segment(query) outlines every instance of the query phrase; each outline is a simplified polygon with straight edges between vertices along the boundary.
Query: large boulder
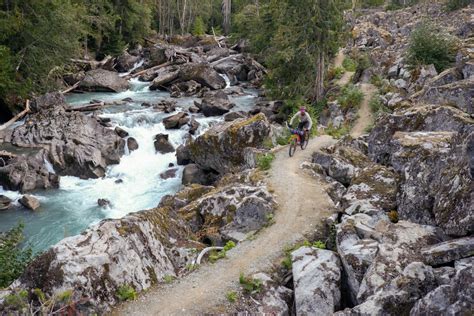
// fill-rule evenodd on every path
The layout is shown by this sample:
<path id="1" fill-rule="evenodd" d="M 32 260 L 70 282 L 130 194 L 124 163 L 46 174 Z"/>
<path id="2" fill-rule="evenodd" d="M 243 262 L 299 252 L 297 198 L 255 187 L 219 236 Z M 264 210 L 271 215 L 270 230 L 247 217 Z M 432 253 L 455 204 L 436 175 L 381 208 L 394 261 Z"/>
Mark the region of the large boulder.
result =
<path id="1" fill-rule="evenodd" d="M 290 315 L 289 305 L 292 299 L 293 291 L 285 287 L 280 285 L 271 278 L 271 277 L 264 273 L 259 273 L 252 275 L 252 280 L 259 280 L 261 284 L 261 288 L 260 292 L 261 298 L 258 303 L 260 304 L 257 309 L 260 314 L 265 315 Z"/>
<path id="2" fill-rule="evenodd" d="M 203 99 L 201 103 L 195 102 L 195 104 L 201 111 L 206 117 L 213 116 L 219 116 L 224 114 L 230 111 L 235 105 L 231 103 L 227 95 L 222 91 L 218 91 L 216 92 L 212 92 L 205 94 Z"/>
<path id="3" fill-rule="evenodd" d="M 211 184 L 212 180 L 212 176 L 211 178 L 208 173 L 201 169 L 195 164 L 189 164 L 184 167 L 183 171 L 182 180 L 182 184 L 186 185 L 191 184 L 199 184 L 206 185 Z"/>
<path id="4" fill-rule="evenodd" d="M 375 213 L 381 210 L 386 211 L 396 210 L 397 205 L 396 200 L 398 188 L 397 175 L 386 167 L 379 165 L 372 165 L 359 171 L 352 180 L 348 189 L 342 198 L 342 207 L 347 214 L 362 213 Z"/>
<path id="5" fill-rule="evenodd" d="M 422 224 L 439 225 L 448 235 L 464 236 L 474 231 L 474 204 L 473 195 L 474 185 L 470 173 L 470 164 L 464 138 L 456 132 L 414 132 L 408 133 L 398 132 L 392 137 L 391 146 L 393 151 L 390 162 L 396 171 L 401 175 L 400 190 L 397 200 L 400 217 Z M 468 137 L 474 137 L 474 134 Z"/>
<path id="6" fill-rule="evenodd" d="M 74 289 L 72 300 L 77 300 L 87 297 L 92 305 L 106 311 L 109 306 L 118 302 L 117 292 L 120 287 L 127 286 L 132 287 L 137 293 L 149 288 L 153 285 L 164 281 L 166 276 L 177 276 L 178 271 L 182 271 L 191 261 L 194 257 L 193 252 L 189 249 L 196 246 L 186 238 L 190 232 L 182 222 L 171 216 L 165 207 L 132 214 L 121 219 L 105 220 L 90 228 L 80 235 L 65 239 L 38 256 L 30 263 L 25 271 L 15 284 L 16 288 L 34 289 L 38 288 L 48 295 L 60 294 L 66 289 Z"/>
<path id="7" fill-rule="evenodd" d="M 404 221 L 400 221 L 395 224 L 382 220 L 377 223 L 373 229 L 368 231 L 372 236 L 377 237 L 379 243 L 377 252 L 370 266 L 362 279 L 357 297 L 357 302 L 363 302 L 370 296 L 376 293 L 396 277 L 409 264 L 416 261 L 422 261 L 421 248 L 440 242 L 439 234 L 435 227 L 420 225 Z"/>
<path id="8" fill-rule="evenodd" d="M 341 265 L 338 255 L 332 251 L 307 247 L 302 247 L 292 253 L 292 266 L 294 289 L 296 315 L 330 315 L 340 308 L 341 302 Z"/>
<path id="9" fill-rule="evenodd" d="M 84 79 L 79 83 L 78 89 L 86 91 L 109 92 L 120 92 L 125 91 L 129 88 L 129 84 L 127 80 L 119 76 L 118 73 L 102 69 L 97 69 L 86 72 Z"/>
<path id="10" fill-rule="evenodd" d="M 375 220 L 365 214 L 356 214 L 356 215 L 344 218 L 341 223 L 337 225 L 336 232 L 336 240 L 337 250 L 344 268 L 345 276 L 344 280 L 345 286 L 348 290 L 349 298 L 353 304 L 357 304 L 357 295 L 362 281 L 365 274 L 372 263 L 378 251 L 379 242 L 362 233 L 362 228 L 369 227 L 373 227 Z"/>
<path id="11" fill-rule="evenodd" d="M 442 243 L 433 245 L 422 249 L 422 254 L 424 258 L 424 262 L 429 265 L 434 266 L 442 265 L 451 263 L 455 261 L 463 258 L 472 256 L 474 253 L 474 237 L 465 237 L 463 238 L 446 241 Z"/>
<path id="12" fill-rule="evenodd" d="M 269 139 L 272 131 L 271 126 L 263 114 L 260 114 L 248 119 L 240 119 L 235 121 L 214 126 L 204 134 L 198 137 L 188 145 L 190 159 L 204 169 L 209 170 L 213 170 L 222 174 L 232 170 L 238 170 L 246 167 L 248 158 L 247 153 L 250 148 L 254 148 L 263 147 L 265 140 Z"/>
<path id="13" fill-rule="evenodd" d="M 474 290 L 473 257 L 469 258 L 455 263 L 455 276 L 448 279 L 450 280 L 444 284 L 439 284 L 439 287 L 428 293 L 421 299 L 417 301 L 411 310 L 409 315 L 467 315 L 472 313 L 472 308 L 474 305 Z"/>
<path id="14" fill-rule="evenodd" d="M 50 170 L 45 164 L 48 154 L 46 150 L 38 150 L 33 149 L 22 155 L 8 155 L 0 152 L 0 158 L 3 163 L 0 167 L 0 185 L 5 189 L 23 192 L 27 192 L 39 189 L 59 188 L 59 177 L 55 174 L 54 170 Z"/>
<path id="15" fill-rule="evenodd" d="M 189 63 L 180 67 L 179 74 L 179 79 L 182 81 L 188 81 L 192 80 L 197 82 L 204 86 L 214 90 L 222 89 L 226 87 L 226 82 L 213 68 L 208 65 L 204 64 Z"/>
<path id="16" fill-rule="evenodd" d="M 116 62 L 115 69 L 119 72 L 126 72 L 130 71 L 139 60 L 141 58 L 138 56 L 134 56 L 128 53 L 129 52 L 125 52 L 120 56 L 118 57 Z"/>
<path id="17" fill-rule="evenodd" d="M 428 85 L 421 95 L 418 100 L 422 102 L 442 105 L 447 104 L 454 106 L 467 113 L 474 114 L 474 77 L 469 79 L 461 80 L 438 86 Z"/>
<path id="18" fill-rule="evenodd" d="M 245 239 L 248 233 L 256 231 L 268 223 L 269 218 L 274 211 L 276 203 L 273 197 L 262 183 L 253 184 L 249 182 L 242 184 L 232 181 L 231 183 L 221 186 L 179 210 L 179 214 L 190 224 L 193 231 L 197 232 L 203 229 L 206 234 L 203 238 L 214 238 L 217 231 L 220 237 L 224 236 L 227 240 L 231 239 L 240 241 Z"/>
<path id="19" fill-rule="evenodd" d="M 339 316 L 344 315 L 411 315 L 410 311 L 418 300 L 431 291 L 437 286 L 435 275 L 432 267 L 426 266 L 420 262 L 412 262 L 403 269 L 402 273 L 390 282 L 380 291 L 371 296 L 363 303 L 355 307 L 351 310 L 347 310 L 334 314 Z"/>
<path id="20" fill-rule="evenodd" d="M 391 155 L 394 150 L 391 145 L 391 141 L 395 132 L 412 132 L 419 131 L 430 132 L 441 131 L 456 132 L 462 135 L 468 135 L 474 131 L 474 120 L 466 113 L 453 107 L 445 106 L 440 106 L 427 105 L 423 106 L 417 106 L 388 115 L 384 116 L 379 119 L 369 135 L 368 143 L 369 147 L 369 156 L 373 161 L 384 164 L 389 164 Z"/>
<path id="21" fill-rule="evenodd" d="M 121 157 L 124 153 L 125 141 L 118 136 L 114 131 L 103 126 L 98 119 L 79 112 L 66 112 L 64 104 L 56 104 L 56 106 L 44 109 L 39 112 L 29 116 L 24 124 L 15 128 L 12 133 L 11 142 L 15 146 L 35 148 L 46 148 L 47 158 L 52 164 L 59 175 L 69 175 L 84 178 L 96 178 L 104 176 L 107 165 L 119 163 Z"/>

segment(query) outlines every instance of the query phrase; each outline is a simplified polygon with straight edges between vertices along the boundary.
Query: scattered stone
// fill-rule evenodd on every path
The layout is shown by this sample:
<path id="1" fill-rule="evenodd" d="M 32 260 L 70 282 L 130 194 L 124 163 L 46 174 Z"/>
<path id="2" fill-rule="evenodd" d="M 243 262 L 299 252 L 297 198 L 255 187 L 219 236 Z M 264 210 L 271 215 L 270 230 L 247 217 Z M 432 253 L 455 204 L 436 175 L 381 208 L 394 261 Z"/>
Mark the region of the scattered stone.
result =
<path id="1" fill-rule="evenodd" d="M 201 169 L 195 164 L 188 164 L 183 168 L 182 184 L 186 185 L 191 184 L 199 184 L 206 185 L 210 184 L 209 178 L 206 172 L 205 172 Z"/>
<path id="2" fill-rule="evenodd" d="M 192 135 L 194 135 L 199 128 L 200 126 L 200 124 L 193 116 L 188 124 L 189 124 L 190 127 L 189 132 Z"/>
<path id="3" fill-rule="evenodd" d="M 108 199 L 104 199 L 100 198 L 97 202 L 100 207 L 105 208 L 110 206 L 111 204 L 111 203 Z"/>
<path id="4" fill-rule="evenodd" d="M 160 174 L 160 178 L 164 180 L 170 179 L 171 178 L 175 178 L 178 170 L 177 168 L 172 168 L 174 169 L 169 169 L 164 172 Z"/>
<path id="5" fill-rule="evenodd" d="M 247 117 L 246 113 L 241 111 L 237 111 L 239 112 L 231 112 L 224 115 L 224 119 L 226 122 L 230 122 L 238 119 L 245 118 Z"/>
<path id="6" fill-rule="evenodd" d="M 157 134 L 154 140 L 154 144 L 156 151 L 162 154 L 171 153 L 175 151 L 174 147 L 173 146 L 169 141 L 169 135 L 165 134 Z"/>
<path id="7" fill-rule="evenodd" d="M 137 150 L 139 147 L 139 145 L 136 139 L 132 137 L 129 137 L 127 140 L 127 146 L 130 152 Z"/>
<path id="8" fill-rule="evenodd" d="M 9 209 L 11 206 L 12 200 L 9 198 L 3 195 L 0 195 L 0 211 L 3 211 Z"/>
<path id="9" fill-rule="evenodd" d="M 222 91 L 218 91 L 216 92 L 211 92 L 206 94 L 203 99 L 201 103 L 195 102 L 195 104 L 201 111 L 206 117 L 213 116 L 219 116 L 224 114 L 230 111 L 235 105 L 229 101 L 228 96 Z"/>
<path id="10" fill-rule="evenodd" d="M 19 201 L 23 206 L 29 209 L 34 211 L 40 207 L 40 203 L 38 199 L 30 195 L 24 195 Z"/>
<path id="11" fill-rule="evenodd" d="M 129 133 L 122 128 L 118 126 L 115 128 L 115 132 L 118 133 L 116 134 L 122 138 L 128 137 L 129 135 Z"/>
<path id="12" fill-rule="evenodd" d="M 180 112 L 176 114 L 168 117 L 163 120 L 163 123 L 166 129 L 179 129 L 183 126 L 187 124 L 190 120 L 188 114 L 184 112 Z"/>

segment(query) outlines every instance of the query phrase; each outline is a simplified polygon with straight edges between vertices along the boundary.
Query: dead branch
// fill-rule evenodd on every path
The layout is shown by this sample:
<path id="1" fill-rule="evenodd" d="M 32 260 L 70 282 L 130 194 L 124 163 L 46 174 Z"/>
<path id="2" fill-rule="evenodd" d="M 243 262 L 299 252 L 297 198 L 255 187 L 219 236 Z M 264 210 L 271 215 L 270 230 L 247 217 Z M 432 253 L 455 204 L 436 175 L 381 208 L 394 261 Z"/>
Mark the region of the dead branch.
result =
<path id="1" fill-rule="evenodd" d="M 30 105 L 29 107 L 30 101 L 26 99 L 26 103 L 25 110 L 19 113 L 10 120 L 2 125 L 0 127 L 0 131 L 3 130 L 4 130 L 13 124 L 29 112 L 30 112 Z"/>
<path id="2" fill-rule="evenodd" d="M 148 71 L 156 70 L 162 68 L 172 65 L 172 63 L 170 62 L 166 62 L 166 63 L 156 66 L 140 71 L 136 73 L 125 76 L 124 78 L 127 80 L 138 77 L 139 76 L 147 72 Z"/>

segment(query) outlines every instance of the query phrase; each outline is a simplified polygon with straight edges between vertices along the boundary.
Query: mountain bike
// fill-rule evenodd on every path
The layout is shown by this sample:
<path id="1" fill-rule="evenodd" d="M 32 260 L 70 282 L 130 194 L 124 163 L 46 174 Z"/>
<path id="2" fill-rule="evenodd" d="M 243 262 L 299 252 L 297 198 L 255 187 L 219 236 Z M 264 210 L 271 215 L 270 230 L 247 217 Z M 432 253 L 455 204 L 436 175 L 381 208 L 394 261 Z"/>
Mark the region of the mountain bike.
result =
<path id="1" fill-rule="evenodd" d="M 290 125 L 289 127 L 287 123 L 287 126 L 291 134 L 289 141 L 289 155 L 291 158 L 294 154 L 298 145 L 300 145 L 301 149 L 303 150 L 307 147 L 309 140 L 309 135 L 308 131 L 306 131 L 299 129 L 293 129 Z M 302 142 L 301 140 L 304 135 L 304 141 Z"/>

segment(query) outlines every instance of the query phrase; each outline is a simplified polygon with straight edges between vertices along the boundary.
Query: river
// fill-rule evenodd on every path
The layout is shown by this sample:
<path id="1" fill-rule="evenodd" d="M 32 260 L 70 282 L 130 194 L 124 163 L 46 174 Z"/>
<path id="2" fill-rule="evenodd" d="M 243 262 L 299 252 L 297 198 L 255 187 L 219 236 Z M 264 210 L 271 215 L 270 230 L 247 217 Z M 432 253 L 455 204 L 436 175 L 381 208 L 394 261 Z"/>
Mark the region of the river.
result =
<path id="1" fill-rule="evenodd" d="M 107 218 L 120 218 L 130 213 L 155 207 L 164 195 L 176 193 L 181 186 L 182 167 L 178 167 L 177 177 L 165 180 L 160 178 L 160 174 L 168 169 L 170 163 L 176 164 L 175 153 L 163 154 L 155 153 L 153 141 L 154 136 L 159 133 L 169 134 L 170 142 L 176 147 L 183 143 L 184 136 L 188 133 L 187 129 L 175 130 L 165 130 L 162 122 L 163 118 L 170 115 L 140 106 L 143 102 L 154 103 L 170 98 L 168 92 L 150 91 L 147 83 L 132 79 L 130 89 L 121 93 L 88 93 L 68 95 L 67 100 L 72 106 L 87 103 L 92 100 L 113 101 L 131 97 L 134 102 L 107 108 L 98 116 L 110 118 L 114 128 L 120 126 L 139 142 L 139 149 L 129 154 L 128 149 L 118 165 L 108 166 L 105 178 L 85 180 L 69 176 L 61 177 L 60 188 L 55 190 L 39 191 L 31 193 L 41 201 L 41 207 L 35 212 L 29 211 L 19 205 L 17 201 L 22 195 L 18 192 L 6 191 L 0 188 L 0 193 L 15 200 L 14 207 L 0 213 L 0 231 L 4 232 L 21 222 L 25 225 L 25 243 L 33 248 L 34 253 L 42 251 L 66 237 L 78 234 L 89 226 Z M 232 111 L 250 110 L 256 102 L 257 90 L 245 90 L 246 95 L 231 97 L 236 106 Z M 223 120 L 222 117 L 207 118 L 198 113 L 195 118 L 201 125 L 197 134 L 203 133 L 211 125 Z M 174 98 L 178 106 L 177 111 L 184 110 L 191 106 L 196 98 Z M 104 208 L 99 207 L 96 201 L 101 198 L 108 199 L 111 203 L 110 207 Z"/>

